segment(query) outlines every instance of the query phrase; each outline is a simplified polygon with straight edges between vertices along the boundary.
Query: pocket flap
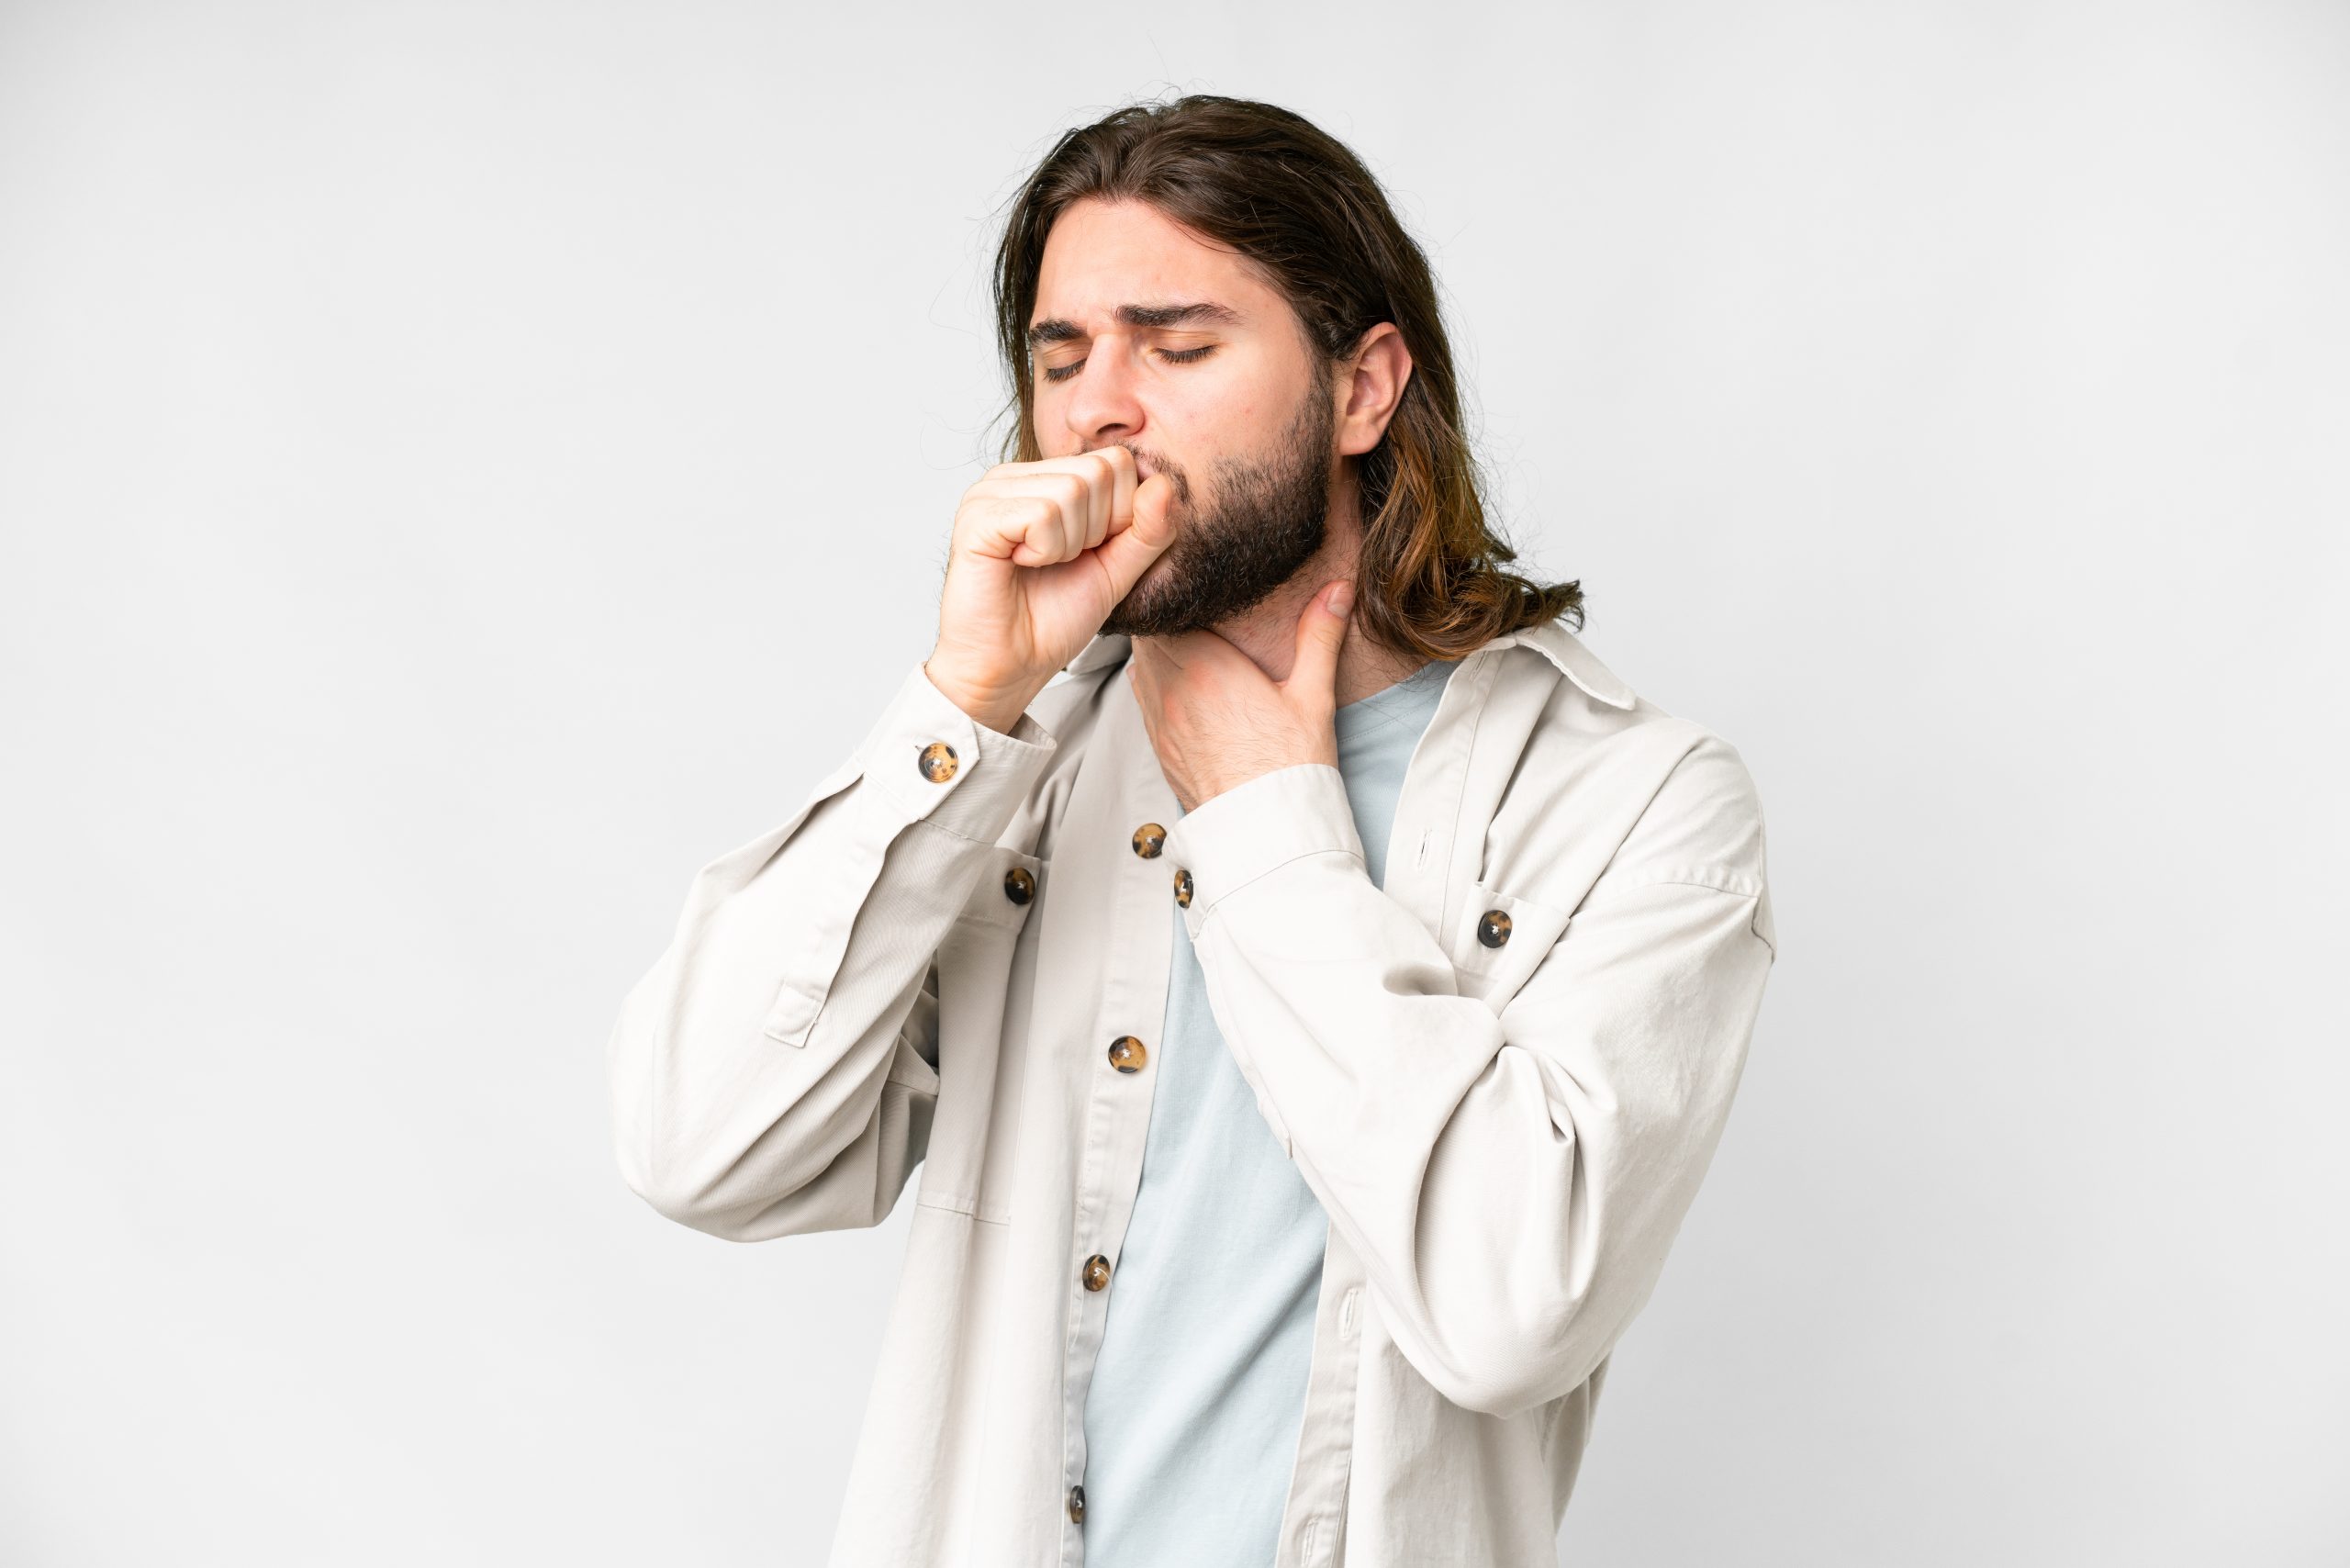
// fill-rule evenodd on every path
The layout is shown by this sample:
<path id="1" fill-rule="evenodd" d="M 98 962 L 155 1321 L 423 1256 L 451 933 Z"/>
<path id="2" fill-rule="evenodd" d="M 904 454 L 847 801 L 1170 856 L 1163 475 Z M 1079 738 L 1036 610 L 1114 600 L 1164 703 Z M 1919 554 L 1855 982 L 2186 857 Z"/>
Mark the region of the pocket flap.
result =
<path id="1" fill-rule="evenodd" d="M 1018 930 L 1045 891 L 1046 862 L 1037 857 L 1005 846 L 990 846 L 957 919 Z"/>
<path id="2" fill-rule="evenodd" d="M 1472 885 L 1457 920 L 1448 949 L 1460 978 L 1462 993 L 1479 996 L 1498 1013 L 1533 972 L 1564 932 L 1571 919 L 1568 912 L 1554 905 L 1502 892 L 1481 881 Z"/>

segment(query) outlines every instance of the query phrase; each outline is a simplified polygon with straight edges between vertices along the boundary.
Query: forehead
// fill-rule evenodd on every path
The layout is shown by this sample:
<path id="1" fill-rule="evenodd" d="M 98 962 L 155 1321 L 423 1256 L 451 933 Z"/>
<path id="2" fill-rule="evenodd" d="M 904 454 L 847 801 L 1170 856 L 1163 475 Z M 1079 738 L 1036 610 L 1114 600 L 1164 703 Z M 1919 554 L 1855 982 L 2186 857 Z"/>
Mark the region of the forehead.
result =
<path id="1" fill-rule="evenodd" d="M 1085 199 L 1070 205 L 1057 219 L 1048 234 L 1039 274 L 1034 320 L 1062 317 L 1088 326 L 1104 326 L 1118 305 L 1143 301 L 1210 300 L 1234 308 L 1250 326 L 1270 326 L 1286 308 L 1284 300 L 1241 254 L 1202 239 L 1144 202 Z"/>

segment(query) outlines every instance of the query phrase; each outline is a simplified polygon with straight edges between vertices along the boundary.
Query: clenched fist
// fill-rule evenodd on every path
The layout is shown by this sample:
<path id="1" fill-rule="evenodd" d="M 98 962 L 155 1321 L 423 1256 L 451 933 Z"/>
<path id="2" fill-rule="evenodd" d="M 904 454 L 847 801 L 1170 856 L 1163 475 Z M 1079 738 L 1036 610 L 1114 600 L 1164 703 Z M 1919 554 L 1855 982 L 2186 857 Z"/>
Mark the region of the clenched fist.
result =
<path id="1" fill-rule="evenodd" d="M 942 597 L 938 639 L 923 667 L 934 685 L 979 722 L 1007 733 L 1039 690 L 1080 650 L 1171 538 L 1166 517 L 1174 488 L 1163 474 L 1139 483 L 1132 453 L 1115 444 L 1076 455 L 996 465 L 967 490 L 957 509 Z"/>

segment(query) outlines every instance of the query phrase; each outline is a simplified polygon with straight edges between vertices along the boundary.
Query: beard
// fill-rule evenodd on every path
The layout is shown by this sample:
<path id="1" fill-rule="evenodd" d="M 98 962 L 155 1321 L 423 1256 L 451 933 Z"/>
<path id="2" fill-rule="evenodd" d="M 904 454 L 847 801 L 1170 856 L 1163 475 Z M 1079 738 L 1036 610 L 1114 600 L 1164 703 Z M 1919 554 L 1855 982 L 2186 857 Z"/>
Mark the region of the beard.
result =
<path id="1" fill-rule="evenodd" d="M 1103 621 L 1102 631 L 1131 636 L 1159 636 L 1211 628 L 1255 606 L 1292 577 L 1322 546 L 1327 529 L 1331 451 L 1336 418 L 1326 378 L 1319 376 L 1270 455 L 1260 459 L 1217 458 L 1214 465 L 1215 486 L 1207 506 L 1195 511 L 1189 479 L 1180 468 L 1153 459 L 1152 469 L 1168 476 L 1176 492 L 1170 516 L 1174 539 Z"/>

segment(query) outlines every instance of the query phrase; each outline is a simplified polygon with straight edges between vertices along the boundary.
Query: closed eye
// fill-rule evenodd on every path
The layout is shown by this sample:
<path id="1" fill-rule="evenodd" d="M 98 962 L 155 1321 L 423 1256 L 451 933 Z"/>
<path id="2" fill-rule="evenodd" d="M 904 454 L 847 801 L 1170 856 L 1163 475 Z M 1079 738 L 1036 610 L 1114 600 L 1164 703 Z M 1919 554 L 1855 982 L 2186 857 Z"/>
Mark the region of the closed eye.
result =
<path id="1" fill-rule="evenodd" d="M 1186 350 L 1159 349 L 1156 351 L 1168 363 L 1190 363 L 1203 358 L 1212 353 L 1215 345 L 1210 344 Z M 1066 380 L 1082 367 L 1085 361 L 1080 360 L 1059 366 L 1044 368 L 1041 373 L 1046 380 L 1055 382 Z"/>

